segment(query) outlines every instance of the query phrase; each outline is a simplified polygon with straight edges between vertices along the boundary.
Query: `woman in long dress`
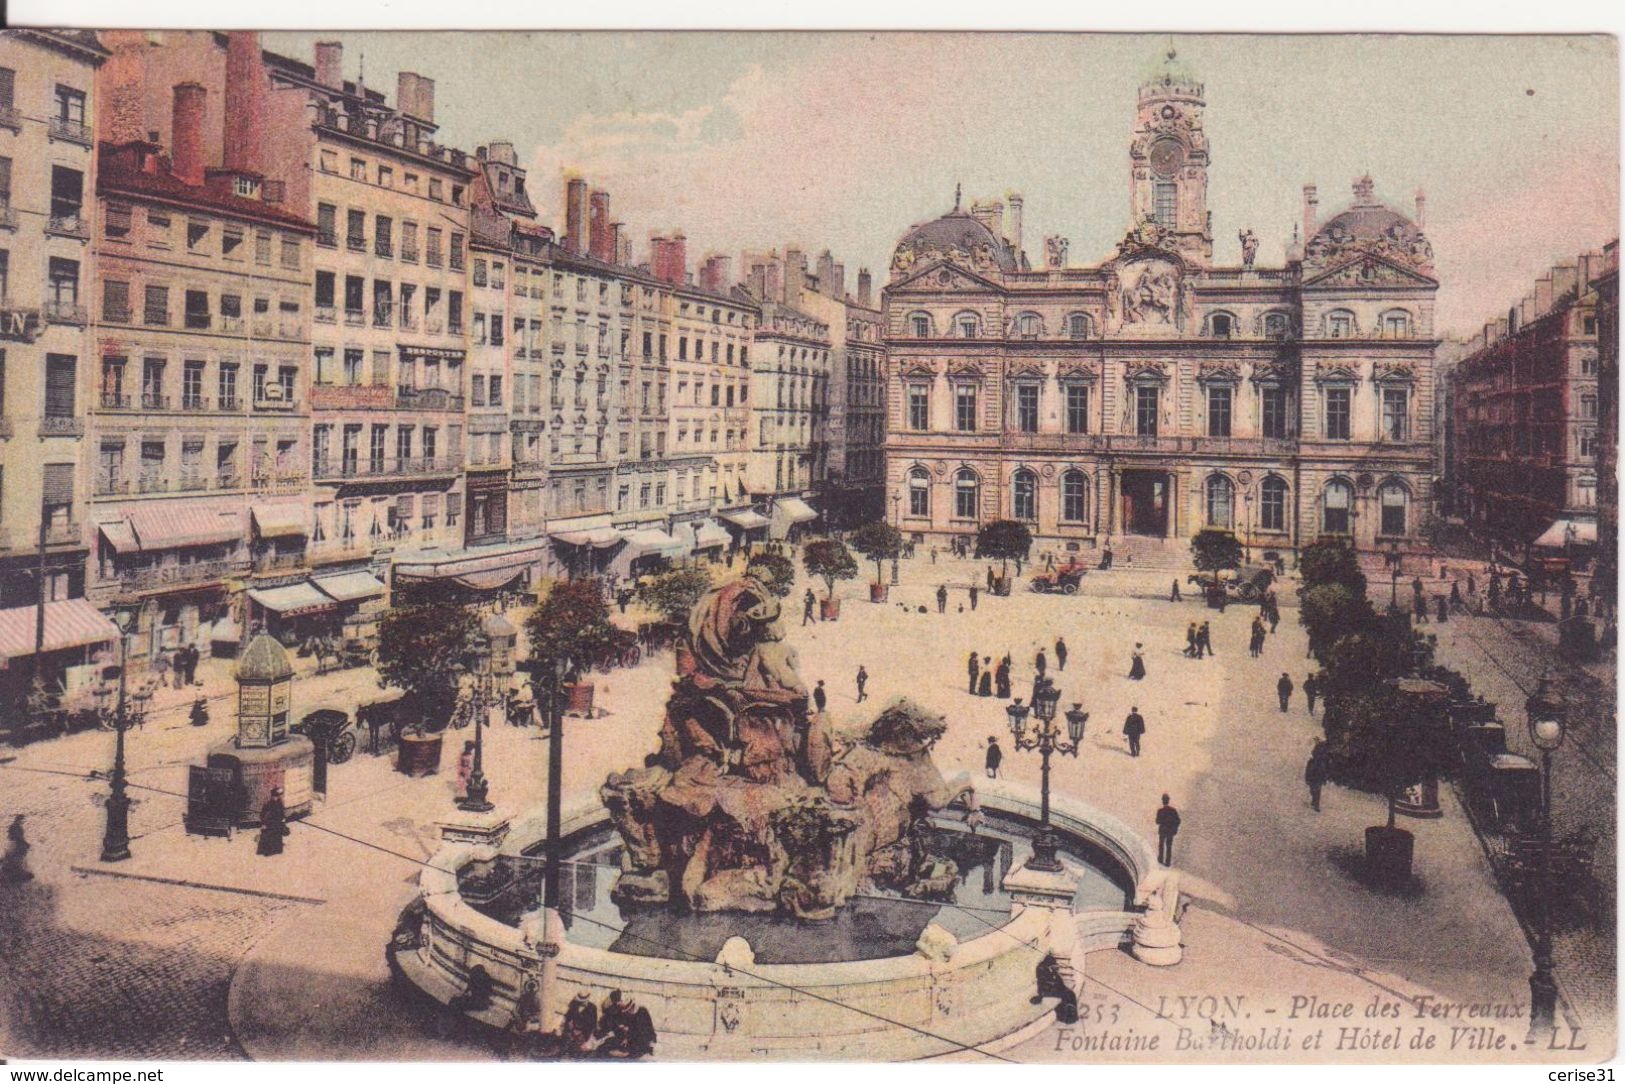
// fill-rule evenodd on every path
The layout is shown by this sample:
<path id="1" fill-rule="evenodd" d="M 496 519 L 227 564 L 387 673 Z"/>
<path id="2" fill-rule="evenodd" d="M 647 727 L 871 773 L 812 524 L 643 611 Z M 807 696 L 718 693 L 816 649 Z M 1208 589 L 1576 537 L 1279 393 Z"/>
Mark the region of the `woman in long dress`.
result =
<path id="1" fill-rule="evenodd" d="M 256 852 L 263 857 L 283 854 L 284 838 L 288 833 L 285 821 L 285 810 L 282 788 L 273 788 L 261 811 L 261 823 Z"/>
<path id="2" fill-rule="evenodd" d="M 1133 654 L 1131 667 L 1128 677 L 1132 680 L 1142 680 L 1146 675 L 1146 669 L 1143 659 L 1141 643 L 1136 643 Z"/>

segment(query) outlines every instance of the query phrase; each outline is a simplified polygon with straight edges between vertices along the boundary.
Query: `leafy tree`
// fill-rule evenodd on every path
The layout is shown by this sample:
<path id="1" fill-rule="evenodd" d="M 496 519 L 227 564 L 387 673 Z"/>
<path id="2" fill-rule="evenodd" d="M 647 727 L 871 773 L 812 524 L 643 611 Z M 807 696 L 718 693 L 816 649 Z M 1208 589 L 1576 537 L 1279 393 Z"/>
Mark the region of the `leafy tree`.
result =
<path id="1" fill-rule="evenodd" d="M 894 560 L 900 556 L 902 549 L 902 535 L 895 527 L 883 521 L 872 521 L 857 528 L 850 536 L 851 546 L 866 558 L 874 562 L 876 567 L 876 583 L 882 582 L 884 575 L 883 563 L 887 560 Z"/>
<path id="2" fill-rule="evenodd" d="M 389 609 L 380 620 L 377 670 L 386 684 L 402 689 L 423 723 L 449 720 L 456 705 L 460 676 L 472 670 L 475 647 L 481 635 L 478 620 L 465 607 L 447 602 L 429 602 Z"/>
<path id="3" fill-rule="evenodd" d="M 1347 586 L 1335 582 L 1306 588 L 1301 594 L 1299 621 L 1307 629 L 1311 651 L 1316 657 L 1324 659 L 1329 648 L 1339 637 L 1367 626 L 1374 616 L 1368 601 L 1363 596 L 1354 596 Z"/>
<path id="4" fill-rule="evenodd" d="M 1446 774 L 1450 767 L 1451 746 L 1447 728 L 1432 719 L 1415 711 L 1415 701 L 1387 685 L 1378 683 L 1352 695 L 1341 697 L 1334 708 L 1329 704 L 1324 723 L 1334 774 L 1344 784 L 1385 797 L 1388 802 L 1387 828 L 1395 827 L 1395 801 L 1408 788 L 1426 779 Z"/>
<path id="5" fill-rule="evenodd" d="M 1223 569 L 1234 569 L 1240 566 L 1243 554 L 1242 546 L 1231 531 L 1215 528 L 1204 528 L 1193 537 L 1191 545 L 1194 564 L 1199 571 L 1210 571 L 1214 573 L 1214 585 L 1219 583 L 1218 572 Z"/>
<path id="6" fill-rule="evenodd" d="M 613 645 L 615 636 L 601 582 L 594 577 L 555 583 L 542 602 L 526 616 L 525 627 L 530 649 L 529 665 L 534 674 L 547 675 L 554 663 L 564 662 L 568 673 L 578 673 Z"/>
<path id="7" fill-rule="evenodd" d="M 1334 639 L 1321 655 L 1325 677 L 1325 694 L 1329 699 L 1345 695 L 1352 696 L 1405 674 L 1408 669 L 1411 636 L 1396 637 L 1385 630 L 1373 614 L 1365 623 Z"/>
<path id="8" fill-rule="evenodd" d="M 856 563 L 844 543 L 835 539 L 820 539 L 806 544 L 803 550 L 803 562 L 809 574 L 824 580 L 829 596 L 832 600 L 836 580 L 847 580 L 855 578 L 858 572 Z"/>
<path id="9" fill-rule="evenodd" d="M 760 553 L 751 557 L 747 564 L 746 573 L 762 581 L 773 596 L 787 598 L 793 589 L 795 574 L 794 565 L 790 559 L 778 554 L 768 553 Z"/>
<path id="10" fill-rule="evenodd" d="M 694 607 L 713 585 L 710 573 L 699 567 L 672 570 L 641 582 L 636 589 L 637 597 L 660 613 L 666 621 L 686 624 Z"/>
<path id="11" fill-rule="evenodd" d="M 983 525 L 977 533 L 974 553 L 977 558 L 998 559 L 1001 563 L 1001 575 L 1007 573 L 1009 560 L 1025 560 L 1033 542 L 1031 530 L 1022 522 L 1010 520 L 996 520 Z"/>
<path id="12" fill-rule="evenodd" d="M 1298 565 L 1305 588 L 1330 584 L 1341 584 L 1357 598 L 1366 597 L 1366 578 L 1360 570 L 1354 550 L 1346 542 L 1328 540 L 1316 542 L 1304 548 Z"/>

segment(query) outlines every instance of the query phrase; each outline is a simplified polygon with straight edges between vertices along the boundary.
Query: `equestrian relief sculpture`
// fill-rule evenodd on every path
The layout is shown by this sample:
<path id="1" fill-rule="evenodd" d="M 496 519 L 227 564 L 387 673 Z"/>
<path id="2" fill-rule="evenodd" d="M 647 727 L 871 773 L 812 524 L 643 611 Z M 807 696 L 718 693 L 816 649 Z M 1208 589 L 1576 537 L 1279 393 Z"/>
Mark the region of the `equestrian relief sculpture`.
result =
<path id="1" fill-rule="evenodd" d="M 758 579 L 748 576 L 708 592 L 691 612 L 688 645 L 661 724 L 659 750 L 640 768 L 610 775 L 600 793 L 625 844 L 615 899 L 623 904 L 668 904 L 698 911 L 777 912 L 805 919 L 829 919 L 859 891 L 875 888 L 926 896 L 950 889 L 958 872 L 950 860 L 932 857 L 926 851 L 928 815 L 964 795 L 975 809 L 974 792 L 965 777 L 945 782 L 929 753 L 945 729 L 945 720 L 902 698 L 891 703 L 858 736 L 837 736 L 825 715 L 809 711 L 809 695 L 778 622 L 779 602 Z"/>

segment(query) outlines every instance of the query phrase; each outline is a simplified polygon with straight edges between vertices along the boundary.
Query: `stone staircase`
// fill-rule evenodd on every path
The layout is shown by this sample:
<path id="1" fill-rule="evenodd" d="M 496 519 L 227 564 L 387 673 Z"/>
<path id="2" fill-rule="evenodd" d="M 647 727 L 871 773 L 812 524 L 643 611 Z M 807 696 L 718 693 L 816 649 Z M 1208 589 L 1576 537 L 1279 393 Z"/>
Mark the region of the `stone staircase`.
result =
<path id="1" fill-rule="evenodd" d="M 1160 570 L 1181 572 L 1193 570 L 1189 539 L 1164 539 L 1133 535 L 1120 535 L 1113 538 L 1110 545 L 1114 554 L 1114 570 Z"/>

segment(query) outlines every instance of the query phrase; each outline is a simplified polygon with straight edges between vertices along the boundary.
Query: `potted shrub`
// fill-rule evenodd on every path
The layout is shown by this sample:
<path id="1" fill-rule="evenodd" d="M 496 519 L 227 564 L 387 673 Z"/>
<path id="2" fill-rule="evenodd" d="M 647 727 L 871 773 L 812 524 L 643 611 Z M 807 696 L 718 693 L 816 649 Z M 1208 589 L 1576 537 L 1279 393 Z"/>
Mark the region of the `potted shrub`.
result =
<path id="1" fill-rule="evenodd" d="M 778 554 L 760 553 L 751 557 L 747 563 L 746 574 L 761 580 L 774 596 L 780 598 L 787 598 L 793 590 L 795 575 L 794 566 L 790 559 Z"/>
<path id="2" fill-rule="evenodd" d="M 884 564 L 886 560 L 896 561 L 900 557 L 903 545 L 901 533 L 893 526 L 882 521 L 874 521 L 858 527 L 850 537 L 851 547 L 875 564 L 876 576 L 870 587 L 871 602 L 880 603 L 887 601 L 888 589 L 885 581 Z"/>
<path id="3" fill-rule="evenodd" d="M 457 707 L 459 684 L 463 676 L 472 671 L 475 648 L 482 632 L 474 615 L 460 605 L 445 601 L 429 601 L 388 610 L 379 622 L 377 666 L 381 683 L 403 689 L 402 709 L 412 712 L 409 727 L 401 736 L 396 770 L 415 775 L 437 771 L 441 752 L 441 732 Z"/>
<path id="4" fill-rule="evenodd" d="M 844 543 L 836 539 L 820 539 L 806 544 L 803 549 L 804 566 L 810 575 L 824 580 L 828 595 L 821 603 L 821 616 L 823 620 L 837 620 L 839 615 L 839 604 L 834 595 L 835 581 L 854 579 L 858 572 L 857 565 Z"/>
<path id="5" fill-rule="evenodd" d="M 1219 575 L 1221 570 L 1235 569 L 1240 566 L 1243 552 L 1241 545 L 1231 531 L 1214 528 L 1204 528 L 1194 536 L 1191 542 L 1193 561 L 1198 571 L 1213 573 L 1213 580 L 1205 587 L 1207 603 L 1212 608 L 1222 609 L 1226 601 L 1225 590 Z"/>
<path id="6" fill-rule="evenodd" d="M 992 591 L 995 595 L 1007 596 L 1011 592 L 1011 580 L 1008 566 L 1011 559 L 1019 562 L 1025 559 L 1031 548 L 1032 538 L 1030 529 L 1022 522 L 1010 520 L 996 520 L 982 526 L 977 532 L 974 555 L 979 559 L 985 558 L 999 560 L 1001 564 L 1001 571 Z"/>
<path id="7" fill-rule="evenodd" d="M 540 604 L 529 613 L 525 623 L 530 649 L 529 665 L 534 679 L 539 679 L 545 687 L 561 674 L 560 691 L 565 699 L 563 711 L 589 717 L 593 708 L 594 684 L 581 676 L 615 644 L 617 630 L 612 625 L 600 580 L 589 578 L 555 583 Z"/>
<path id="8" fill-rule="evenodd" d="M 687 568 L 673 570 L 645 581 L 637 587 L 639 600 L 657 611 L 664 622 L 678 629 L 674 643 L 678 673 L 689 672 L 691 658 L 687 641 L 688 622 L 695 606 L 713 585 L 711 574 L 703 568 Z"/>

